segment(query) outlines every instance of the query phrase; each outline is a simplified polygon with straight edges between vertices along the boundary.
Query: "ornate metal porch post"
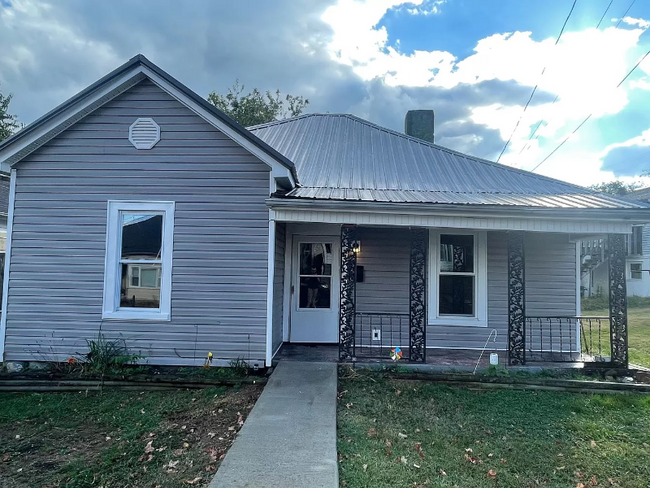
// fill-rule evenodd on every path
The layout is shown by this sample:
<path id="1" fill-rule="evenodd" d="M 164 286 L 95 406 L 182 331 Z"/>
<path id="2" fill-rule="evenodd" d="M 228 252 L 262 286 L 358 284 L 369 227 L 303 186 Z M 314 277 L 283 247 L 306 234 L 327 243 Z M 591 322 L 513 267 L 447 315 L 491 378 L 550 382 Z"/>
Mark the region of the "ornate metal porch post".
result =
<path id="1" fill-rule="evenodd" d="M 426 362 L 426 303 L 427 299 L 426 284 L 426 270 L 429 230 L 424 228 L 410 228 L 411 239 L 410 262 L 410 280 L 409 331 L 409 359 L 413 362 Z"/>
<path id="2" fill-rule="evenodd" d="M 339 331 L 339 360 L 348 361 L 353 359 L 355 355 L 355 317 L 356 285 L 356 266 L 357 260 L 356 251 L 354 245 L 357 241 L 357 230 L 356 226 L 348 225 L 343 225 L 341 229 L 341 239 L 340 243 L 341 255 L 340 278 L 340 308 Z"/>
<path id="3" fill-rule="evenodd" d="M 609 286 L 610 330 L 611 352 L 611 361 L 613 367 L 628 368 L 628 335 L 626 281 L 625 270 L 625 237 L 621 234 L 609 234 L 608 239 Z"/>
<path id="4" fill-rule="evenodd" d="M 509 365 L 524 365 L 526 361 L 525 346 L 525 270 L 524 247 L 524 232 L 509 232 L 508 255 L 508 331 Z"/>

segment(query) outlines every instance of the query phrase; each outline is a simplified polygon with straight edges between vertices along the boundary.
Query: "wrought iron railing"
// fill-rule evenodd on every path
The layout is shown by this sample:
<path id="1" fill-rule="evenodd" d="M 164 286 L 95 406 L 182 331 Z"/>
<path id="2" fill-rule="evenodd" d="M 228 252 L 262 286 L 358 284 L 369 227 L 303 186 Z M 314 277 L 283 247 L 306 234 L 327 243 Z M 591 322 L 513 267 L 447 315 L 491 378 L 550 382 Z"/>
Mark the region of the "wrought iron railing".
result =
<path id="1" fill-rule="evenodd" d="M 610 328 L 610 318 L 606 316 L 556 316 L 552 317 L 526 316 L 526 360 L 532 362 L 597 362 L 609 360 Z"/>
<path id="2" fill-rule="evenodd" d="M 403 359 L 408 359 L 409 351 L 409 315 L 393 313 L 367 313 L 357 312 L 355 316 L 355 357 L 390 360 L 392 348 L 399 347 L 402 353 Z"/>

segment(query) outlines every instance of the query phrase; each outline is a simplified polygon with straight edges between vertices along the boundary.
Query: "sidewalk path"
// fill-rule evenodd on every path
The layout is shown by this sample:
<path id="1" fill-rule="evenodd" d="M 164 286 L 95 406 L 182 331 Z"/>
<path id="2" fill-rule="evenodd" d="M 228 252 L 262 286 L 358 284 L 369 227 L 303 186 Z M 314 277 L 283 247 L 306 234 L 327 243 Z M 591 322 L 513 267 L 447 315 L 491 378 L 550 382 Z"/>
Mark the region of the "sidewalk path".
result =
<path id="1" fill-rule="evenodd" d="M 272 374 L 265 388 L 219 468 L 209 488 L 256 488 L 281 486 L 285 488 L 315 487 L 324 488 L 338 488 L 338 473 L 336 436 L 337 365 L 333 363 L 293 362 L 281 361 Z"/>

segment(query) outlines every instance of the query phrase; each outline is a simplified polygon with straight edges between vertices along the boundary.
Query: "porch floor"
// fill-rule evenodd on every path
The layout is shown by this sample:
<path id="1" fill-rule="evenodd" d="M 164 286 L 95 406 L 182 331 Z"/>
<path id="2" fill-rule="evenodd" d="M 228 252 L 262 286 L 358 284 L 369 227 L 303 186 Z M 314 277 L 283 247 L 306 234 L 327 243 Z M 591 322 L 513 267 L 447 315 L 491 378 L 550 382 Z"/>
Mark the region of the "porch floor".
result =
<path id="1" fill-rule="evenodd" d="M 280 361 L 334 362 L 339 362 L 339 347 L 335 344 L 298 344 L 284 343 L 274 359 L 274 363 Z M 426 364 L 452 369 L 456 367 L 461 369 L 474 368 L 481 354 L 481 350 L 453 349 L 427 349 L 426 356 Z M 357 363 L 393 363 L 387 355 L 384 360 L 371 357 L 364 357 L 362 352 L 357 358 Z M 488 348 L 483 355 L 478 367 L 488 367 L 490 352 Z M 501 351 L 499 355 L 499 364 L 504 365 L 507 359 L 505 352 Z M 406 358 L 400 362 L 405 365 L 410 364 Z"/>

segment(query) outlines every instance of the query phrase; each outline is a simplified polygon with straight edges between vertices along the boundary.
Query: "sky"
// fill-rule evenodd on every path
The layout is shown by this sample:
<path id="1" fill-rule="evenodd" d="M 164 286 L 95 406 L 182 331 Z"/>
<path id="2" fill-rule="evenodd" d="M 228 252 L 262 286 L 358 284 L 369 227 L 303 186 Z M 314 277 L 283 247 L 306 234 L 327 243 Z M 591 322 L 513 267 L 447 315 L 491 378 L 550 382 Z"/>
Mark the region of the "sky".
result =
<path id="1" fill-rule="evenodd" d="M 574 0 L 283 0 L 103 1 L 67 0 L 0 0 L 0 92 L 14 95 L 10 108 L 24 124 L 31 122 L 140 52 L 203 97 L 213 90 L 224 94 L 237 78 L 245 87 L 306 96 L 310 101 L 307 112 L 350 113 L 394 130 L 403 131 L 405 113 L 411 109 L 434 109 L 436 118 L 435 143 L 473 155 L 586 186 L 615 179 L 650 185 L 650 177 L 640 176 L 650 169 L 650 56 L 621 84 L 624 77 L 650 49 L 650 2 L 646 0 L 577 0 L 560 39 L 556 42 Z M 589 120 L 571 135 L 578 125 L 590 114 Z M 544 161 L 568 137 L 568 141 Z"/>

